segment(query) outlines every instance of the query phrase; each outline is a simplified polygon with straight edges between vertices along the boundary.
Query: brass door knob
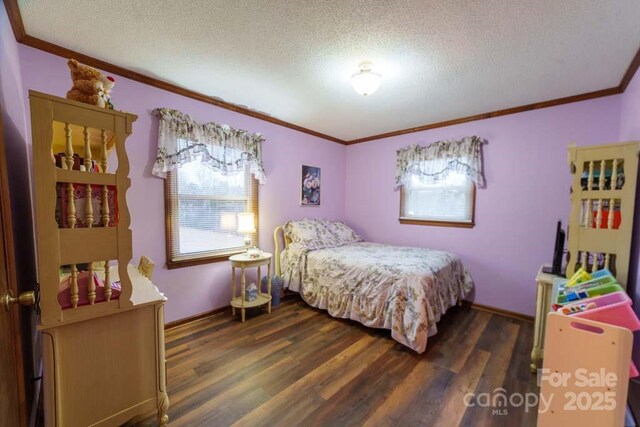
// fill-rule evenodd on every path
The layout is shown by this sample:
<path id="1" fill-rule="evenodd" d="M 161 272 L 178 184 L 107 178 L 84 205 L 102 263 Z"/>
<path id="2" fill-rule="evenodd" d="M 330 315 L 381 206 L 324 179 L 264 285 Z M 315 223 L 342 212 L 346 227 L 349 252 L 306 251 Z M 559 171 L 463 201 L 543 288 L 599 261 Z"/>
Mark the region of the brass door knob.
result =
<path id="1" fill-rule="evenodd" d="M 10 290 L 5 296 L 0 299 L 0 302 L 4 305 L 6 310 L 9 310 L 12 305 L 17 303 L 24 306 L 30 306 L 35 304 L 35 291 L 28 291 L 20 293 L 18 297 L 13 297 L 13 296 Z"/>

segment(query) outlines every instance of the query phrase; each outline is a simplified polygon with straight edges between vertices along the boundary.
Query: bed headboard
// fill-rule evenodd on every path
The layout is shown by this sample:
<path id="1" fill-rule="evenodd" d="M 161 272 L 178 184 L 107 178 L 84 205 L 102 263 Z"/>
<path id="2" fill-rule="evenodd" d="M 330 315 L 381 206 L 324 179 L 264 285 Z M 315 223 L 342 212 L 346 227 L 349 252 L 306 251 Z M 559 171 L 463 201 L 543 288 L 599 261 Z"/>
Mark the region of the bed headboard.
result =
<path id="1" fill-rule="evenodd" d="M 280 252 L 281 252 L 280 248 L 281 242 L 283 251 L 291 241 L 286 236 L 284 232 L 283 226 L 277 226 L 275 229 L 273 234 L 274 238 L 274 246 L 275 268 L 275 273 L 278 277 L 281 275 Z"/>

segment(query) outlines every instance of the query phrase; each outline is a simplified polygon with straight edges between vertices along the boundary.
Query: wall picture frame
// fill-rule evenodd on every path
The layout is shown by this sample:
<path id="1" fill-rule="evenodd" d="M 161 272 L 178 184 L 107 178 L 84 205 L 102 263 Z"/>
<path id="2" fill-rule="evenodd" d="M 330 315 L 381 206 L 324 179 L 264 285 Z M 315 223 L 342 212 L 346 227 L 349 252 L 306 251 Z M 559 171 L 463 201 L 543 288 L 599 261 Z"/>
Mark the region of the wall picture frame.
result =
<path id="1" fill-rule="evenodd" d="M 321 168 L 307 165 L 302 165 L 301 170 L 301 181 L 300 206 L 319 206 L 321 199 Z"/>

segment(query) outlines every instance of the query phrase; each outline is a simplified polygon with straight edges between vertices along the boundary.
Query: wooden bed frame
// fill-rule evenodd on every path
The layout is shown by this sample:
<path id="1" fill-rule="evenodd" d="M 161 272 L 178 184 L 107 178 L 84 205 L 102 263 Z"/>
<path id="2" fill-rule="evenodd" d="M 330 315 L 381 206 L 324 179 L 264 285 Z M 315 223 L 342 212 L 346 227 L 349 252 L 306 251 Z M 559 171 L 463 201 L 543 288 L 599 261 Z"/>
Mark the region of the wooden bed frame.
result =
<path id="1" fill-rule="evenodd" d="M 291 243 L 290 239 L 286 237 L 283 226 L 277 226 L 274 231 L 273 235 L 274 239 L 274 246 L 275 268 L 275 273 L 277 276 L 281 276 L 281 270 L 280 255 L 281 251 L 280 249 L 280 245 L 282 242 L 282 250 L 286 249 L 287 246 Z"/>

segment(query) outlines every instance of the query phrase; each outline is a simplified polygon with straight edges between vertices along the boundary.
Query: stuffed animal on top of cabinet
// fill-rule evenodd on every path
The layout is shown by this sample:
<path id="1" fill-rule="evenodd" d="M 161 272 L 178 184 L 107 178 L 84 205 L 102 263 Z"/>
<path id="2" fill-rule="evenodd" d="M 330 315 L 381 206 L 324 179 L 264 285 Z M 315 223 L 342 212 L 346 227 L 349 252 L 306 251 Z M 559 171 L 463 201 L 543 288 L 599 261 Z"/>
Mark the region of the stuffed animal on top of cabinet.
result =
<path id="1" fill-rule="evenodd" d="M 73 85 L 66 95 L 67 99 L 73 100 L 93 105 L 100 107 L 114 109 L 110 99 L 110 93 L 115 83 L 113 78 L 102 75 L 102 73 L 96 69 L 80 63 L 74 59 L 69 59 L 68 64 Z"/>
<path id="2" fill-rule="evenodd" d="M 102 97 L 104 101 L 105 107 L 109 109 L 115 109 L 111 101 L 111 91 L 115 84 L 115 79 L 110 76 L 100 75 L 100 79 L 103 84 L 103 88 Z"/>

